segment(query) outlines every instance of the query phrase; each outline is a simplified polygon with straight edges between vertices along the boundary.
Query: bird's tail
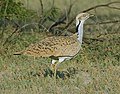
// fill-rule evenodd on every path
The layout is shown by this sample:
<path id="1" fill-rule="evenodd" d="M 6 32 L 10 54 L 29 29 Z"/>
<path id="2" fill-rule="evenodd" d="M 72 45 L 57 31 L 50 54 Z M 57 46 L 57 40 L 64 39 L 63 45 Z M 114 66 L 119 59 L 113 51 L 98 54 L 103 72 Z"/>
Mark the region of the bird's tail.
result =
<path id="1" fill-rule="evenodd" d="M 12 55 L 22 55 L 23 53 L 23 51 L 19 51 L 21 52 L 16 52 Z"/>

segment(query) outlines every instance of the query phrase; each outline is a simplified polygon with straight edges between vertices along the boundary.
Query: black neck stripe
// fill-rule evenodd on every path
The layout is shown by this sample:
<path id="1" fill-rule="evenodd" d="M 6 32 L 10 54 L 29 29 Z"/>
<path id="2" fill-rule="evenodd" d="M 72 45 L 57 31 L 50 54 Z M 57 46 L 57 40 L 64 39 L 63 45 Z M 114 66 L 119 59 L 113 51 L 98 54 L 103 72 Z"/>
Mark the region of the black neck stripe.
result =
<path id="1" fill-rule="evenodd" d="M 79 21 L 79 23 L 76 27 L 76 32 L 78 32 L 79 24 L 80 26 L 81 21 Z"/>

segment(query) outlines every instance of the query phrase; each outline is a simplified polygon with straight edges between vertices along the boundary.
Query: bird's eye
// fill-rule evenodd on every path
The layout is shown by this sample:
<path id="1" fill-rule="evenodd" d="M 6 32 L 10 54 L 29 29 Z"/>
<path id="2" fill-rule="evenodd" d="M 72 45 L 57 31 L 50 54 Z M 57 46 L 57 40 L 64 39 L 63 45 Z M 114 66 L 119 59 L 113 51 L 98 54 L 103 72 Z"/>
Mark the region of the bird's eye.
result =
<path id="1" fill-rule="evenodd" d="M 84 14 L 83 13 L 83 17 L 86 17 L 88 15 Z"/>

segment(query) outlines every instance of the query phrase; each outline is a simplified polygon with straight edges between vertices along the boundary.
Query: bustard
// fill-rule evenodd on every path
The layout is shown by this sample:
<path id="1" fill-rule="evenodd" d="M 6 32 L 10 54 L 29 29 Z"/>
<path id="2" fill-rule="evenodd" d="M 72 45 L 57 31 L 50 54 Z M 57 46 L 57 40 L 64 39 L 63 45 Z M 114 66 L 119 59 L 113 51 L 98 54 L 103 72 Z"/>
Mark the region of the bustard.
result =
<path id="1" fill-rule="evenodd" d="M 48 57 L 52 59 L 52 61 L 51 62 L 55 69 L 54 72 L 55 78 L 56 76 L 56 68 L 57 64 L 63 62 L 65 60 L 71 59 L 73 57 L 79 52 L 82 44 L 83 34 L 83 25 L 86 19 L 87 20 L 91 15 L 87 13 L 81 13 L 76 16 L 76 31 L 78 32 L 77 36 L 57 36 L 49 37 L 39 42 L 40 43 L 33 44 L 28 47 L 24 50 L 20 52 L 17 52 L 13 55 L 21 55 L 21 54 L 29 56 L 40 57 Z"/>

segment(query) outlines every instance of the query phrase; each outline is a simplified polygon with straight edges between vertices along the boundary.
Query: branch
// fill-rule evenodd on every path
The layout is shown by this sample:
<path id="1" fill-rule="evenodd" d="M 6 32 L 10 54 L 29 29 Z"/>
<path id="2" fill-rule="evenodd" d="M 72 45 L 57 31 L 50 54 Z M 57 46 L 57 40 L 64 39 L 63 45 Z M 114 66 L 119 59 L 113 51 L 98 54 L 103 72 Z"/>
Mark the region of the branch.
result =
<path id="1" fill-rule="evenodd" d="M 119 1 L 114 1 L 116 2 L 112 2 L 105 4 L 97 5 L 87 9 L 86 9 L 81 12 L 87 12 L 94 9 L 101 7 L 106 7 L 116 9 L 120 10 L 120 8 L 114 7 L 112 7 L 109 5 L 116 4 L 120 3 Z"/>
<path id="2" fill-rule="evenodd" d="M 8 37 L 3 44 L 3 47 L 5 45 L 14 34 L 15 33 L 17 32 L 17 28 L 11 33 L 10 37 L 9 35 Z"/>
<path id="3" fill-rule="evenodd" d="M 108 8 L 120 10 L 120 8 L 116 7 L 113 7 L 110 5 L 114 4 L 118 4 L 119 3 L 120 5 L 120 2 L 118 1 L 114 2 L 112 2 L 105 4 L 97 5 L 89 8 L 82 11 L 80 12 L 87 12 L 93 10 L 97 8 L 104 7 L 108 7 Z M 69 23 L 65 26 L 63 30 L 68 28 L 73 22 L 76 16 L 74 16 Z M 58 21 L 56 25 L 53 25 L 53 27 L 58 25 L 64 22 L 66 19 L 61 20 L 60 22 Z M 99 23 L 102 24 L 107 24 L 105 23 Z M 115 22 L 115 21 L 111 21 L 114 22 Z M 107 23 L 109 23 L 108 21 Z M 116 22 L 117 22 L 118 21 L 116 21 Z M 52 28 L 52 27 L 51 26 L 51 28 Z"/>
<path id="4" fill-rule="evenodd" d="M 108 6 L 110 8 L 120 10 L 120 8 L 116 7 Z"/>
<path id="5" fill-rule="evenodd" d="M 26 27 L 30 25 L 38 25 L 38 23 L 29 23 L 31 24 L 26 24 L 19 28 L 18 27 L 8 36 L 3 44 L 4 47 L 8 41 L 9 42 L 10 39 L 13 35 L 21 30 Z M 47 30 L 42 24 L 41 26 Z"/>
<path id="6" fill-rule="evenodd" d="M 40 1 L 41 9 L 41 15 L 43 15 L 43 4 L 42 0 L 38 0 Z"/>
<path id="7" fill-rule="evenodd" d="M 67 14 L 66 16 L 66 12 L 62 17 L 58 18 L 58 20 L 57 20 L 49 27 L 48 31 L 51 31 L 52 28 L 60 24 L 65 23 L 64 21 L 65 21 L 68 16 L 69 15 L 70 15 L 72 8 L 75 2 L 71 3 L 68 10 Z"/>

